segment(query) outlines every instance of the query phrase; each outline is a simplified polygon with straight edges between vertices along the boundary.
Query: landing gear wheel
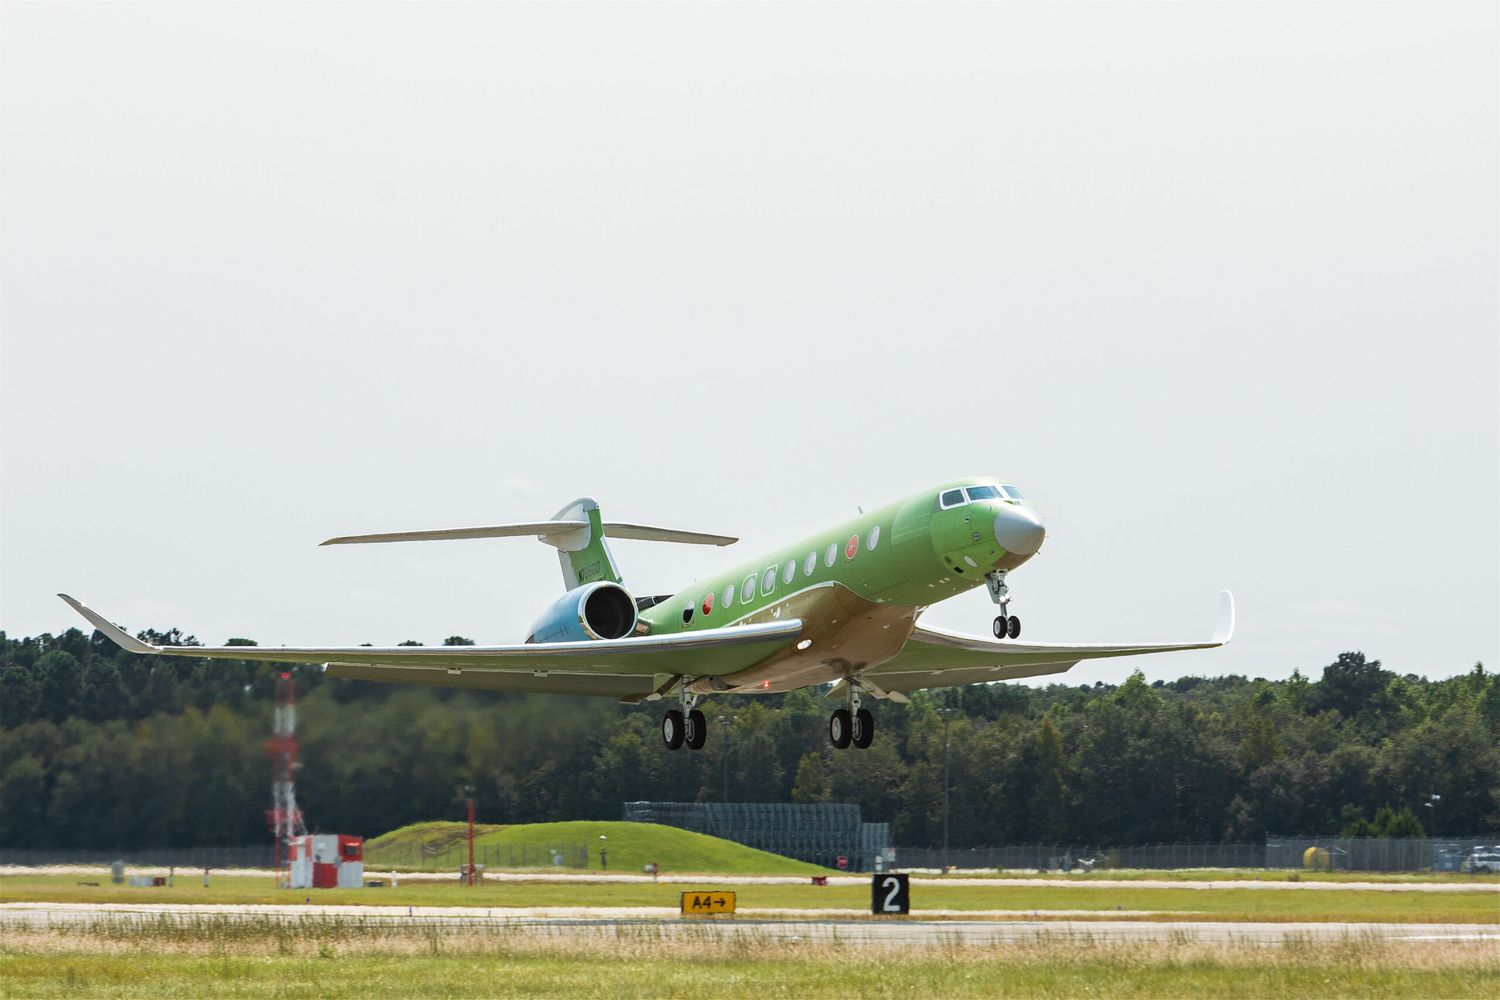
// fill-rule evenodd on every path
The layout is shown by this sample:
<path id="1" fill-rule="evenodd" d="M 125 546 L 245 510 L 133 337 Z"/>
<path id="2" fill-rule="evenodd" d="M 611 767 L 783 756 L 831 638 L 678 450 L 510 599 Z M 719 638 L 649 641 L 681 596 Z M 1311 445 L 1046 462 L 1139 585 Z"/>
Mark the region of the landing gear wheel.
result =
<path id="1" fill-rule="evenodd" d="M 1008 618 L 1004 615 L 996 617 L 993 622 L 992 631 L 995 638 L 1000 639 L 1006 638 L 1008 633 Z"/>
<path id="2" fill-rule="evenodd" d="M 1009 616 L 1008 623 L 1007 634 L 1010 639 L 1017 639 L 1021 633 L 1021 622 L 1018 616 Z"/>
<path id="3" fill-rule="evenodd" d="M 872 713 L 868 709 L 860 708 L 854 713 L 853 720 L 852 743 L 857 749 L 866 749 L 870 747 L 873 741 L 875 726 Z"/>
<path id="4" fill-rule="evenodd" d="M 848 747 L 851 741 L 851 713 L 846 709 L 837 709 L 830 715 L 829 734 L 830 741 L 834 748 L 842 750 Z"/>
<path id="5" fill-rule="evenodd" d="M 675 709 L 667 711 L 663 716 L 661 728 L 663 740 L 668 750 L 675 750 L 680 748 L 684 741 L 684 718 L 682 712 Z"/>
<path id="6" fill-rule="evenodd" d="M 707 731 L 706 718 L 700 710 L 694 709 L 687 713 L 684 729 L 686 745 L 692 750 L 702 749 L 705 744 Z"/>

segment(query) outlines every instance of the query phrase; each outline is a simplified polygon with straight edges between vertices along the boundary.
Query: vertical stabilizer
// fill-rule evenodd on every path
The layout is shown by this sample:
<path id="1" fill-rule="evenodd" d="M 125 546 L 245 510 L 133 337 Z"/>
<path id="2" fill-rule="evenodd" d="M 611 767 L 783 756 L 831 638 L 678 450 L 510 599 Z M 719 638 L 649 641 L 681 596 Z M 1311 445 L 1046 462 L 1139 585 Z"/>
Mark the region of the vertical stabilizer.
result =
<path id="1" fill-rule="evenodd" d="M 607 543 L 598 504 L 592 497 L 583 497 L 566 506 L 554 517 L 554 521 L 586 521 L 587 525 L 568 532 L 543 536 L 543 540 L 557 548 L 565 585 L 568 591 L 585 584 L 601 581 L 620 583 L 622 579 Z"/>

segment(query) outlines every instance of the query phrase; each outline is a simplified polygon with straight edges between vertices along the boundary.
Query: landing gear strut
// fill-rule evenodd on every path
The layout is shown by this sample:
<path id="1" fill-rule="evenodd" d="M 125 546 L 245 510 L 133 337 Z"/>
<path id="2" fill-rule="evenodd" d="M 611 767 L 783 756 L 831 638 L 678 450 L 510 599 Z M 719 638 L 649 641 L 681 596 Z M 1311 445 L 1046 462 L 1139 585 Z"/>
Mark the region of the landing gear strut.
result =
<path id="1" fill-rule="evenodd" d="M 684 683 L 681 692 L 682 708 L 669 710 L 664 714 L 661 727 L 663 740 L 668 750 L 675 750 L 686 744 L 689 749 L 695 750 L 702 749 L 706 742 L 707 728 L 705 715 L 695 707 L 700 697 L 688 691 Z"/>
<path id="2" fill-rule="evenodd" d="M 1019 617 L 1007 614 L 1008 604 L 1010 603 L 1009 590 L 1005 582 L 1006 570 L 997 570 L 986 574 L 985 581 L 992 601 L 1002 609 L 1000 615 L 995 618 L 992 627 L 993 636 L 998 639 L 1017 639 L 1021 632 L 1021 623 Z"/>
<path id="3" fill-rule="evenodd" d="M 865 749 L 872 745 L 875 727 L 873 715 L 869 710 L 860 706 L 860 694 L 858 685 L 846 678 L 847 693 L 847 707 L 836 710 L 830 715 L 829 730 L 830 741 L 835 749 L 844 749 L 851 745 L 860 749 Z"/>

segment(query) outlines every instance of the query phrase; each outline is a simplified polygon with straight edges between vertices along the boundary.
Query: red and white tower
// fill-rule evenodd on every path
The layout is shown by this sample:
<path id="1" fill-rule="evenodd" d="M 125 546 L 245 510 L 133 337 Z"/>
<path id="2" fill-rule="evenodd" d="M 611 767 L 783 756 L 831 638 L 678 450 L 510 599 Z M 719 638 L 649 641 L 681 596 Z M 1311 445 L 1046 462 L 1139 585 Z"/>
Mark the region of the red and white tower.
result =
<path id="1" fill-rule="evenodd" d="M 299 764 L 296 734 L 295 682 L 289 670 L 278 673 L 275 685 L 275 705 L 273 721 L 273 734 L 267 745 L 267 753 L 273 759 L 272 807 L 267 810 L 267 819 L 273 830 L 279 883 L 283 887 L 290 885 L 290 868 L 295 843 L 299 845 L 307 834 L 302 815 L 296 803 L 294 777 Z"/>

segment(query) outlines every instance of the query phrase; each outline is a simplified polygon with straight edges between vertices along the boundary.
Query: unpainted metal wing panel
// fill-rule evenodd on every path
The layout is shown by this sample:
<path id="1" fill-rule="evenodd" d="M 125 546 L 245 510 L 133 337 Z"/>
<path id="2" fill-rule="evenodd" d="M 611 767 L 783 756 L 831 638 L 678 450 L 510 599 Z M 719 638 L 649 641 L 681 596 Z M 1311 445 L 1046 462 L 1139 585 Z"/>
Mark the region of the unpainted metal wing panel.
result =
<path id="1" fill-rule="evenodd" d="M 355 663 L 372 670 L 396 668 L 466 672 L 505 671 L 529 674 L 555 671 L 579 675 L 614 675 L 695 674 L 730 673 L 752 665 L 782 649 L 802 633 L 802 621 L 792 619 L 657 636 L 650 635 L 611 640 L 506 645 L 502 646 L 368 647 L 155 646 L 138 640 L 81 602 L 66 595 L 59 595 L 104 635 L 128 651 L 150 655 L 288 663 Z"/>
<path id="2" fill-rule="evenodd" d="M 657 675 L 609 674 L 600 675 L 485 669 L 455 669 L 335 662 L 327 665 L 326 675 L 333 678 L 485 690 L 609 697 L 620 699 L 644 698 L 654 692 Z"/>
<path id="3" fill-rule="evenodd" d="M 1096 645 L 1005 642 L 918 624 L 901 653 L 870 671 L 869 675 L 887 690 L 902 691 L 1032 677 L 1065 672 L 1081 660 L 1107 658 L 1219 647 L 1231 641 L 1235 615 L 1232 595 L 1227 590 L 1220 594 L 1218 619 L 1213 637 L 1207 641 L 1158 644 L 1116 644 Z"/>

